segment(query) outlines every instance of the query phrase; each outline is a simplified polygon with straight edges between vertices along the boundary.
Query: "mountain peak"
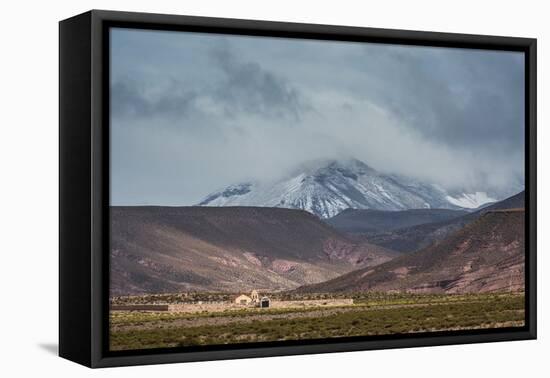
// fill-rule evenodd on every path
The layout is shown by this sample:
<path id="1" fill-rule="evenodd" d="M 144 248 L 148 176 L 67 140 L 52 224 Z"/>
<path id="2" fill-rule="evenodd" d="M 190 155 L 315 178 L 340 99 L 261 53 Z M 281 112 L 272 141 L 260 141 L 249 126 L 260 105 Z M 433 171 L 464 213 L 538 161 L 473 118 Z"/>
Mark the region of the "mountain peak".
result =
<path id="1" fill-rule="evenodd" d="M 351 170 L 353 171 L 376 172 L 375 170 L 362 161 L 355 158 L 346 158 L 344 159 L 336 159 L 320 160 L 314 161 L 310 163 L 310 168 L 314 168 L 314 170 L 339 169 Z"/>
<path id="2" fill-rule="evenodd" d="M 229 186 L 205 197 L 198 205 L 203 206 L 248 206 L 279 207 L 305 210 L 322 218 L 329 218 L 347 209 L 402 210 L 424 208 L 441 208 L 456 209 L 461 208 L 450 201 L 446 192 L 437 186 L 409 180 L 401 182 L 396 176 L 382 174 L 358 159 L 349 158 L 339 160 L 335 159 L 314 161 L 303 164 L 286 178 L 268 184 L 247 182 Z"/>

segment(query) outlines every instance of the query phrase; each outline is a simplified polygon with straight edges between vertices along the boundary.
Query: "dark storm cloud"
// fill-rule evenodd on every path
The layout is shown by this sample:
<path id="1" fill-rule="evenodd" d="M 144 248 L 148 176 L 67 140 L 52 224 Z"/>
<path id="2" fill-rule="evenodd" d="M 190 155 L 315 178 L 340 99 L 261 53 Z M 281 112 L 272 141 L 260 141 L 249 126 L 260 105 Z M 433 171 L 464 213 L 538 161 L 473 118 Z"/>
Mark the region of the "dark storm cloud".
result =
<path id="1" fill-rule="evenodd" d="M 120 204 L 164 204 L 187 205 L 196 203 L 212 191 L 243 180 L 271 180 L 286 174 L 304 162 L 319 159 L 355 157 L 383 172 L 405 175 L 452 190 L 484 191 L 500 198 L 523 188 L 524 147 L 523 54 L 511 52 L 335 42 L 118 29 L 112 33 L 111 80 L 112 200 Z"/>
<path id="2" fill-rule="evenodd" d="M 196 86 L 192 89 L 187 88 L 187 84 L 176 76 L 170 78 L 158 89 L 159 83 L 144 81 L 145 77 L 129 77 L 125 75 L 114 80 L 111 86 L 111 105 L 113 117 L 146 118 L 162 117 L 174 120 L 185 118 L 192 114 L 199 115 L 206 111 L 197 104 L 201 99 L 219 107 L 225 116 L 234 117 L 240 113 L 244 113 L 281 120 L 298 121 L 303 113 L 311 109 L 297 90 L 282 78 L 264 68 L 256 62 L 241 61 L 224 45 L 210 49 L 211 67 L 223 74 L 218 82 Z"/>
<path id="3" fill-rule="evenodd" d="M 365 47 L 365 58 L 360 67 L 371 79 L 371 86 L 366 89 L 370 100 L 387 108 L 407 126 L 416 130 L 428 138 L 432 138 L 453 146 L 459 145 L 468 146 L 483 144 L 489 145 L 502 144 L 507 148 L 514 147 L 523 137 L 522 127 L 524 114 L 523 83 L 523 62 L 521 56 L 502 56 L 507 53 L 473 50 L 424 48 L 419 50 L 414 48 L 376 45 Z"/>
<path id="4" fill-rule="evenodd" d="M 272 118 L 282 118 L 299 120 L 301 115 L 308 107 L 304 103 L 298 90 L 294 88 L 287 82 L 273 73 L 263 69 L 261 65 L 256 62 L 240 61 L 228 48 L 224 47 L 212 51 L 212 56 L 216 65 L 222 70 L 225 76 L 219 87 L 215 91 L 214 95 L 217 100 L 224 104 L 225 111 L 230 114 L 237 112 L 248 112 Z"/>
<path id="5" fill-rule="evenodd" d="M 187 90 L 176 82 L 174 82 L 159 95 L 154 97 L 147 96 L 144 89 L 137 83 L 128 78 L 122 78 L 115 82 L 111 87 L 111 113 L 113 117 L 117 117 L 144 118 L 160 116 L 167 117 L 174 119 L 180 119 L 187 116 L 190 112 L 194 110 L 197 93 L 192 90 Z"/>

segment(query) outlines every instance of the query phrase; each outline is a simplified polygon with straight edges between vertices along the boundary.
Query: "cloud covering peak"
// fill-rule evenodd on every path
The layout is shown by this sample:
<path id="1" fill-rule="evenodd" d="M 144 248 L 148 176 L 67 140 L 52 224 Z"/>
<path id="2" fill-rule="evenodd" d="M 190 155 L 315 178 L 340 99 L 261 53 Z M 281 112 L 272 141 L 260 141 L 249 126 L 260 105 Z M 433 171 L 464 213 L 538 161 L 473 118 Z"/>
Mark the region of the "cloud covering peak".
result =
<path id="1" fill-rule="evenodd" d="M 510 52 L 240 36 L 124 29 L 114 29 L 111 33 L 111 192 L 113 204 L 150 204 L 183 205 L 194 203 L 208 193 L 232 183 L 250 180 L 270 180 L 287 174 L 301 164 L 315 160 L 358 158 L 381 172 L 405 175 L 450 189 L 464 189 L 503 197 L 523 188 L 524 147 L 524 61 L 522 53 Z"/>

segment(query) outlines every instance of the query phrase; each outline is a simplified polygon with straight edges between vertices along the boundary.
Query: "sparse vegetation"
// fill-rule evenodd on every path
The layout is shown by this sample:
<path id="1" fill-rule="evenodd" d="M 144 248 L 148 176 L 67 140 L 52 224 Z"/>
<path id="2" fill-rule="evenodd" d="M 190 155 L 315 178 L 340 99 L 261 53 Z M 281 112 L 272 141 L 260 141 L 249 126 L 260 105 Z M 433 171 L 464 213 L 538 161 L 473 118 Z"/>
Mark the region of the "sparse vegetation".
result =
<path id="1" fill-rule="evenodd" d="M 186 314 L 182 313 L 128 312 L 112 312 L 111 319 L 110 345 L 112 350 L 145 349 L 150 348 L 241 343 L 374 335 L 485 328 L 524 326 L 524 297 L 522 293 L 512 294 L 425 295 L 410 294 L 357 293 L 352 295 L 355 305 L 331 308 L 283 309 L 251 309 L 211 313 Z M 309 295 L 309 299 L 327 298 L 327 294 Z M 302 294 L 299 299 L 307 299 Z"/>

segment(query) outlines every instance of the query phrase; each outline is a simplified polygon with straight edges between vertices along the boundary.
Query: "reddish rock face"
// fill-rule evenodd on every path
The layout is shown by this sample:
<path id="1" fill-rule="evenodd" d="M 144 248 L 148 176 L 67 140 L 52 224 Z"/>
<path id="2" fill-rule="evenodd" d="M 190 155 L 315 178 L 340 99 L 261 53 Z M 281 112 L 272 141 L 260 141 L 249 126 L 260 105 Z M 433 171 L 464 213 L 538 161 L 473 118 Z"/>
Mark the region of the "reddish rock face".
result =
<path id="1" fill-rule="evenodd" d="M 359 268 L 382 263 L 398 255 L 394 252 L 360 241 L 354 241 L 306 211 L 274 208 L 234 207 L 112 207 L 111 212 L 111 295 L 119 295 L 190 291 L 223 291 L 236 292 L 260 287 L 269 290 L 281 290 L 292 289 L 302 285 L 322 282 Z"/>
<path id="2" fill-rule="evenodd" d="M 396 229 L 387 229 L 376 232 L 369 232 L 365 234 L 370 243 L 382 246 L 386 248 L 404 253 L 414 252 L 427 247 L 434 243 L 442 241 L 489 211 L 494 211 L 503 209 L 524 208 L 525 198 L 525 193 L 521 192 L 500 202 L 499 202 L 463 216 L 455 217 L 445 220 L 426 223 L 413 226 Z M 422 217 L 442 217 L 441 210 L 428 210 L 421 211 Z M 418 218 L 412 217 L 410 213 L 417 215 L 417 211 L 406 211 L 408 221 L 414 220 L 418 222 Z M 388 217 L 393 220 L 397 215 L 386 215 L 382 217 L 379 213 L 378 218 L 382 218 L 386 221 Z M 451 216 L 448 210 L 443 213 L 443 216 Z M 334 222 L 337 227 L 340 222 Z M 356 215 L 360 216 L 361 212 Z"/>
<path id="3" fill-rule="evenodd" d="M 525 213 L 523 209 L 507 209 L 487 212 L 479 218 L 440 242 L 417 252 L 400 257 L 372 268 L 361 269 L 320 284 L 302 287 L 298 291 L 311 292 L 368 291 L 381 291 L 423 293 L 467 293 L 517 291 L 524 291 L 525 235 Z"/>

